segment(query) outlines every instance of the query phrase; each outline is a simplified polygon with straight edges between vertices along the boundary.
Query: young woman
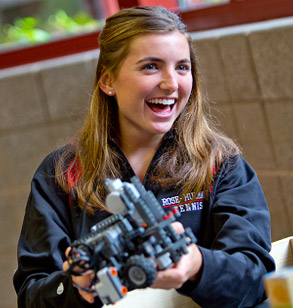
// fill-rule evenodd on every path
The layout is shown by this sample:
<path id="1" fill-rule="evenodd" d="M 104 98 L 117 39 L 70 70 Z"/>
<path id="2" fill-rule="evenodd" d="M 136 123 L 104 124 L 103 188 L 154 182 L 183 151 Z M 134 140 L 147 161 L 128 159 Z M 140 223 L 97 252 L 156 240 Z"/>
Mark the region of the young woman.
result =
<path id="1" fill-rule="evenodd" d="M 262 276 L 275 268 L 270 255 L 270 217 L 266 202 L 255 172 L 241 156 L 239 149 L 231 140 L 216 131 L 209 119 L 200 90 L 196 59 L 191 40 L 178 16 L 161 7 L 137 7 L 123 10 L 108 18 L 99 39 L 100 49 L 93 100 L 83 128 L 75 141 L 51 154 L 43 162 L 34 176 L 18 247 L 19 265 L 14 277 L 19 307 L 98 307 L 103 305 L 98 297 L 83 291 L 75 286 L 86 287 L 95 274 L 90 272 L 83 276 L 71 276 L 66 272 L 68 265 L 66 258 L 71 242 L 87 232 L 92 225 L 111 215 L 105 206 L 105 178 L 120 178 L 126 182 L 135 174 L 147 189 L 152 191 L 164 207 L 178 207 L 181 213 L 180 222 L 174 225 L 178 232 L 182 232 L 183 227 L 190 227 L 199 241 L 189 247 L 189 252 L 174 266 L 158 273 L 153 287 L 166 289 L 175 288 L 204 307 L 254 307 L 265 299 Z M 81 214 L 87 198 L 87 214 L 84 229 L 80 232 L 82 222 Z"/>

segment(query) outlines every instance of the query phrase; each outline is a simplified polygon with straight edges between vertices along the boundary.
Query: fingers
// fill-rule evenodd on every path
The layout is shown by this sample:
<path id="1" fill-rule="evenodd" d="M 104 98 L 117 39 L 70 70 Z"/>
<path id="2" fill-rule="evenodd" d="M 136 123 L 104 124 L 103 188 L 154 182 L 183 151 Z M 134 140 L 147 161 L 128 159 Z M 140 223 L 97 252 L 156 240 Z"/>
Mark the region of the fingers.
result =
<path id="1" fill-rule="evenodd" d="M 62 266 L 63 270 L 63 271 L 67 271 L 69 268 L 70 267 L 69 262 L 67 259 L 63 264 Z M 65 250 L 65 254 L 66 258 L 68 258 L 71 248 L 72 247 L 67 247 L 66 252 Z"/>
<path id="2" fill-rule="evenodd" d="M 74 250 L 74 248 L 70 247 L 68 247 L 65 252 L 65 255 L 67 259 L 63 264 L 63 270 L 66 271 L 70 268 L 70 272 L 74 274 L 77 273 L 81 274 L 88 270 L 89 270 L 89 263 L 82 259 L 79 252 Z"/>
<path id="3" fill-rule="evenodd" d="M 95 299 L 94 298 L 95 296 L 90 293 L 85 292 L 81 290 L 78 290 L 81 297 L 86 301 L 91 304 L 94 303 Z"/>
<path id="4" fill-rule="evenodd" d="M 80 295 L 83 299 L 89 303 L 94 303 L 94 299 L 97 294 L 95 293 L 91 293 L 81 290 L 83 289 L 87 289 L 91 287 L 92 282 L 95 277 L 95 275 L 94 271 L 90 270 L 84 272 L 81 276 L 77 276 L 71 275 L 73 283 L 77 288 Z M 71 260 L 65 260 L 62 266 L 63 270 L 63 271 L 67 271 L 70 267 Z M 66 259 L 67 257 L 68 259 L 71 248 L 71 247 L 68 247 L 65 252 Z M 76 272 L 80 272 L 83 270 L 79 267 L 75 265 L 74 269 Z"/>
<path id="5" fill-rule="evenodd" d="M 69 254 L 69 253 L 71 249 L 71 247 L 67 247 L 67 250 L 66 248 L 65 255 L 67 259 Z"/>
<path id="6" fill-rule="evenodd" d="M 78 286 L 84 289 L 86 289 L 90 288 L 90 287 L 95 276 L 95 275 L 94 271 L 90 270 L 91 271 L 88 271 L 81 276 L 72 276 L 72 279 L 75 285 L 78 287 Z M 88 302 L 91 303 L 95 302 L 94 301 L 94 297 L 98 294 L 94 293 L 90 293 L 82 290 L 78 288 L 78 291 L 82 298 Z"/>
<path id="7" fill-rule="evenodd" d="M 169 289 L 173 288 L 177 289 L 181 287 L 187 280 L 190 280 L 196 282 L 198 281 L 198 275 L 201 271 L 202 266 L 203 262 L 202 259 L 202 255 L 197 245 L 193 244 L 188 247 L 188 254 L 182 256 L 179 262 L 175 264 L 171 267 L 163 271 L 158 271 L 155 283 L 150 287 L 155 288 Z"/>
<path id="8" fill-rule="evenodd" d="M 185 231 L 183 226 L 180 222 L 176 221 L 171 224 L 173 228 L 176 232 L 177 234 L 181 234 L 185 232 L 183 231 Z"/>
<path id="9" fill-rule="evenodd" d="M 69 269 L 70 265 L 68 260 L 67 260 L 63 263 L 63 266 L 62 264 L 63 271 L 67 271 Z M 68 259 L 69 253 L 71 249 L 71 247 L 68 247 L 65 252 L 66 259 L 67 258 Z"/>
<path id="10" fill-rule="evenodd" d="M 69 269 L 70 265 L 69 267 L 69 262 L 67 261 L 65 261 L 62 266 L 64 272 L 65 272 Z"/>
<path id="11" fill-rule="evenodd" d="M 152 288 L 169 289 L 175 288 L 176 289 L 180 288 L 187 279 L 187 278 L 181 270 L 177 268 L 170 268 L 164 271 L 161 271 L 157 273 L 157 277 L 155 283 L 151 286 Z"/>
<path id="12" fill-rule="evenodd" d="M 150 287 L 154 288 L 169 289 L 174 288 L 176 289 L 182 287 L 183 283 L 187 281 L 192 274 L 190 268 L 190 261 L 197 257 L 192 255 L 192 250 L 189 245 L 188 250 L 188 254 L 182 256 L 179 262 L 175 264 L 171 267 L 163 271 L 158 271 L 155 283 Z M 177 234 L 181 234 L 185 232 L 183 225 L 180 222 L 176 221 L 171 224 L 173 228 Z M 191 265 L 192 267 L 192 262 Z"/>

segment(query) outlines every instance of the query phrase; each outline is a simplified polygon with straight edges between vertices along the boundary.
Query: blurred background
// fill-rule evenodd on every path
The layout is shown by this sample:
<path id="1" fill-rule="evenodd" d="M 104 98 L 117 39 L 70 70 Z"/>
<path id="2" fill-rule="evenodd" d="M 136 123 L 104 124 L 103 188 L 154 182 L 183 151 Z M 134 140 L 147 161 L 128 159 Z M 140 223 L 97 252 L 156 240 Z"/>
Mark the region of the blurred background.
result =
<path id="1" fill-rule="evenodd" d="M 46 155 L 70 140 L 80 128 L 90 102 L 99 50 L 97 39 L 105 18 L 122 8 L 137 5 L 162 5 L 179 14 L 189 28 L 199 59 L 201 84 L 214 116 L 218 119 L 220 127 L 242 147 L 244 156 L 256 171 L 266 196 L 271 214 L 272 240 L 275 241 L 293 234 L 292 180 L 293 176 L 293 117 L 293 4 L 291 0 L 233 0 L 229 1 L 171 0 L 57 0 L 0 0 L 0 244 L 0 286 L 0 308 L 16 308 L 16 298 L 12 284 L 12 276 L 16 266 L 16 247 L 32 177 L 36 169 Z"/>

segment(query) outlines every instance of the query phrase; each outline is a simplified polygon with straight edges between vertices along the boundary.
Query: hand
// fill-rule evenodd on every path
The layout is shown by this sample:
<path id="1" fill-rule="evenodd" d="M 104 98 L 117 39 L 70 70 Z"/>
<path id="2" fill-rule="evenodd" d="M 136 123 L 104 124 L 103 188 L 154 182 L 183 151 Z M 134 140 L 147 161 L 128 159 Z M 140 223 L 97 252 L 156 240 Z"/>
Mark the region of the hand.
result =
<path id="1" fill-rule="evenodd" d="M 202 266 L 202 255 L 197 245 L 191 244 L 188 248 L 188 254 L 182 256 L 179 262 L 175 264 L 169 268 L 163 271 L 158 271 L 155 283 L 151 287 L 153 288 L 170 289 L 174 288 L 177 289 L 181 287 L 187 280 L 190 280 L 196 282 Z M 176 232 L 180 234 L 184 232 L 184 228 L 181 223 L 175 221 L 172 225 Z"/>
<path id="2" fill-rule="evenodd" d="M 81 287 L 82 288 L 88 288 L 91 284 L 95 276 L 95 275 L 94 271 L 90 270 L 88 270 L 80 276 L 76 276 L 72 275 L 72 280 L 76 285 Z M 80 289 L 78 289 L 78 291 L 82 299 L 83 299 L 89 303 L 94 303 L 94 297 L 98 294 L 94 293 L 89 293 Z M 66 271 L 69 269 L 69 262 L 68 260 L 63 263 L 63 270 Z M 68 257 L 71 248 L 69 246 L 66 250 L 65 254 L 68 259 Z M 78 272 L 78 269 L 74 268 L 74 270 Z"/>

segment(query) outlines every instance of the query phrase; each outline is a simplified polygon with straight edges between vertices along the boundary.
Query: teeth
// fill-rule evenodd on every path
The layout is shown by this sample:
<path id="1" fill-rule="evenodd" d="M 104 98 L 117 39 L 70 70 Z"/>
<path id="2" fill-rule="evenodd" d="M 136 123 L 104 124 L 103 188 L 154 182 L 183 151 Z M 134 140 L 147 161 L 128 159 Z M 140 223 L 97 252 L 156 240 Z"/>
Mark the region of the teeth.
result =
<path id="1" fill-rule="evenodd" d="M 149 103 L 156 104 L 171 105 L 175 103 L 175 99 L 156 99 L 158 98 L 154 99 L 148 100 Z"/>

